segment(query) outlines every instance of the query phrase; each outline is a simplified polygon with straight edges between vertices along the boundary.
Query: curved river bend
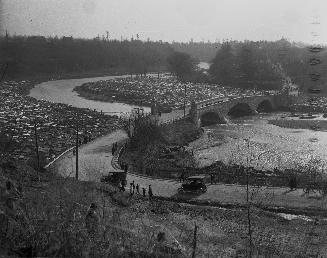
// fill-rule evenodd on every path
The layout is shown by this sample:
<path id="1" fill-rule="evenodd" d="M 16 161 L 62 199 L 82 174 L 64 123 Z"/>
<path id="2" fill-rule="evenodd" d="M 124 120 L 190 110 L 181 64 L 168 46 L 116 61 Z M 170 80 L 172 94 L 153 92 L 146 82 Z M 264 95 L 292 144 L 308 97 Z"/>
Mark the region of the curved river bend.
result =
<path id="1" fill-rule="evenodd" d="M 73 79 L 50 81 L 41 83 L 35 86 L 30 92 L 29 96 L 33 97 L 39 100 L 45 100 L 56 103 L 61 103 L 71 105 L 75 107 L 82 108 L 96 109 L 98 112 L 102 111 L 114 115 L 119 115 L 119 113 L 128 113 L 134 108 L 139 106 L 116 102 L 112 103 L 98 101 L 92 100 L 88 100 L 78 96 L 78 93 L 73 91 L 74 87 L 79 86 L 85 83 L 90 82 L 94 82 L 102 80 L 106 80 L 121 77 L 127 77 L 125 76 L 107 76 L 103 77 L 98 77 L 77 79 Z M 151 108 L 143 107 L 145 112 L 149 112 Z"/>

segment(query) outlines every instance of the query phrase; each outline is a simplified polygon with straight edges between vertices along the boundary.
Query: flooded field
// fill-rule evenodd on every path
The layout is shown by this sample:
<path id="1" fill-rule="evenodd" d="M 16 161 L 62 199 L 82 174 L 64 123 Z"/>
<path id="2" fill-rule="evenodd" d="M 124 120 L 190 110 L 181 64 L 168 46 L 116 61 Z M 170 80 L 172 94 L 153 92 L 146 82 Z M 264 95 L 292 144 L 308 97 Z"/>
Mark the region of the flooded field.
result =
<path id="1" fill-rule="evenodd" d="M 287 168 L 296 166 L 314 159 L 319 159 L 327 162 L 327 132 L 307 129 L 295 128 L 284 128 L 269 123 L 269 120 L 279 119 L 286 114 L 273 113 L 275 114 L 262 114 L 254 116 L 231 120 L 226 125 L 216 125 L 205 127 L 205 133 L 202 138 L 190 144 L 190 148 L 194 148 L 200 166 L 208 165 L 217 160 L 239 164 L 249 165 L 260 169 Z M 324 121 L 322 116 L 320 120 Z"/>

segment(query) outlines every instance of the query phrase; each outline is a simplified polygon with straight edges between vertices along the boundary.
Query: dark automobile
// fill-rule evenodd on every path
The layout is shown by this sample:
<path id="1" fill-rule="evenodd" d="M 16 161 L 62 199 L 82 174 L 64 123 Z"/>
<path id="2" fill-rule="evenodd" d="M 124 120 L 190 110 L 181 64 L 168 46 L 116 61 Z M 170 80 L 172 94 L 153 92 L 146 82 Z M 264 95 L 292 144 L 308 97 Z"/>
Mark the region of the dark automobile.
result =
<path id="1" fill-rule="evenodd" d="M 205 178 L 207 177 L 203 176 L 199 175 L 200 176 L 192 176 L 187 178 L 185 184 L 184 182 L 179 190 L 179 192 L 184 193 L 182 192 L 199 193 L 203 193 L 207 191 L 207 188 L 205 184 Z"/>
<path id="2" fill-rule="evenodd" d="M 116 171 L 114 172 L 109 172 L 108 175 L 104 176 L 100 179 L 101 182 L 106 183 L 112 184 L 118 186 L 122 181 L 126 181 L 126 173 L 123 171 Z"/>

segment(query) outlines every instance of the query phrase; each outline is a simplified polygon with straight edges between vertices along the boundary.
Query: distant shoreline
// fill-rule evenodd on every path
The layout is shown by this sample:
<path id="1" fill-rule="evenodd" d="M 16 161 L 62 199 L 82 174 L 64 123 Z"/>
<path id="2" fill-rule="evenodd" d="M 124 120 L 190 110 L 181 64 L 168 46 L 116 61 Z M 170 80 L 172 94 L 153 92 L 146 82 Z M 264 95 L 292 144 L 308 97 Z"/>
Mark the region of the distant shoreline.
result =
<path id="1" fill-rule="evenodd" d="M 269 124 L 285 128 L 298 129 L 306 129 L 320 131 L 326 131 L 327 129 L 327 120 L 322 120 L 314 119 L 308 120 L 310 119 L 301 119 L 297 120 L 293 119 L 275 119 L 273 120 L 269 120 Z"/>

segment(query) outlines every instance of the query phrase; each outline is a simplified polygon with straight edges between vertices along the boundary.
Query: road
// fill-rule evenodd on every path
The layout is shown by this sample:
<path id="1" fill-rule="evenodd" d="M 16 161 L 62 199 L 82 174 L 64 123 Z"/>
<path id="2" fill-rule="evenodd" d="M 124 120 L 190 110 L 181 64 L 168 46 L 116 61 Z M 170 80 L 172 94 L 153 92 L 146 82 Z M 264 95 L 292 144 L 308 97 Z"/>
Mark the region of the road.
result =
<path id="1" fill-rule="evenodd" d="M 192 195 L 184 196 L 178 195 L 178 188 L 182 185 L 178 181 L 161 179 L 156 179 L 144 176 L 128 173 L 127 178 L 127 191 L 129 191 L 129 183 L 134 182 L 147 190 L 150 184 L 155 195 L 166 197 L 176 197 L 188 199 L 203 200 L 209 200 L 215 202 L 235 204 L 244 204 L 246 201 L 246 190 L 245 186 L 220 184 L 214 185 L 208 185 L 208 191 L 200 195 Z M 112 144 L 115 142 L 126 140 L 127 136 L 124 131 L 120 130 L 99 138 L 79 148 L 79 180 L 86 181 L 99 181 L 102 175 L 106 174 L 110 171 L 115 171 L 116 169 L 112 167 L 111 161 L 113 157 L 111 151 Z M 287 188 L 266 187 L 256 188 L 250 188 L 253 203 L 274 206 L 280 206 L 292 208 L 302 208 L 306 207 L 317 208 L 326 208 L 326 203 L 325 198 L 321 199 L 310 196 L 304 195 L 302 189 L 290 192 Z M 57 170 L 64 176 L 75 176 L 75 156 L 70 152 L 54 163 L 52 168 Z"/>

